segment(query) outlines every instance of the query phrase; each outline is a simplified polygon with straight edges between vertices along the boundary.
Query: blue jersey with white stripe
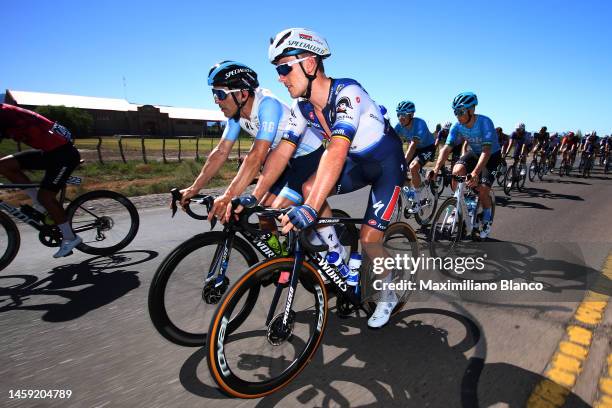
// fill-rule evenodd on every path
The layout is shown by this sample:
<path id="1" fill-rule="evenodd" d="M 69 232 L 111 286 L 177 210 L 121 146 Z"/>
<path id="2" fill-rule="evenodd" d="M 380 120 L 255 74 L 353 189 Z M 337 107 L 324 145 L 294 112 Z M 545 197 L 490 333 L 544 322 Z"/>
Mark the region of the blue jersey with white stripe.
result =
<path id="1" fill-rule="evenodd" d="M 470 147 L 475 154 L 480 155 L 484 146 L 490 146 L 491 150 L 491 155 L 501 150 L 495 128 L 491 119 L 483 115 L 478 114 L 472 129 L 467 127 L 458 122 L 453 125 L 447 138 L 446 145 L 454 146 L 459 142 L 467 141 Z"/>
<path id="2" fill-rule="evenodd" d="M 222 139 L 234 142 L 237 139 L 241 129 L 243 129 L 256 140 L 263 140 L 271 143 L 271 149 L 275 148 L 281 140 L 284 130 L 287 125 L 290 115 L 290 111 L 289 107 L 277 98 L 267 89 L 259 88 L 255 91 L 250 117 L 248 119 L 240 118 L 238 122 L 234 119 L 229 119 L 223 133 Z M 298 147 L 292 157 L 299 157 L 318 149 L 323 142 L 314 132 L 310 131 L 297 143 Z"/>
<path id="3" fill-rule="evenodd" d="M 334 137 L 339 137 L 348 140 L 351 144 L 348 155 L 356 159 L 380 161 L 384 160 L 390 149 L 398 148 L 398 140 L 395 135 L 389 134 L 384 117 L 379 107 L 357 81 L 345 78 L 343 79 L 333 79 L 326 105 L 322 111 L 323 116 L 331 134 L 327 135 L 318 118 L 315 114 L 313 105 L 307 99 L 298 99 L 294 104 L 287 128 L 283 138 L 293 143 L 301 138 L 308 129 L 329 140 Z"/>
<path id="4" fill-rule="evenodd" d="M 396 133 L 407 141 L 410 142 L 414 141 L 419 149 L 431 146 L 431 145 L 435 144 L 435 140 L 433 136 L 430 132 L 425 121 L 422 119 L 414 117 L 411 122 L 410 127 L 405 127 L 398 123 L 395 127 Z"/>

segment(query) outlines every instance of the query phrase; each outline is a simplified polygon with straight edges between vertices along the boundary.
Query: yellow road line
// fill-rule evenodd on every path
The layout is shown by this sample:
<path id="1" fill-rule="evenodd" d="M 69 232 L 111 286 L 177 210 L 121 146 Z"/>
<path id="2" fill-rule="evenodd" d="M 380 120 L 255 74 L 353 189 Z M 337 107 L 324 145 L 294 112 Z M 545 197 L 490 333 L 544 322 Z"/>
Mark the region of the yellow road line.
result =
<path id="1" fill-rule="evenodd" d="M 544 378 L 537 384 L 527 402 L 527 408 L 558 408 L 564 404 L 569 393 L 576 383 L 578 377 L 582 371 L 592 342 L 594 329 L 599 325 L 603 318 L 610 296 L 589 290 L 574 314 L 573 323 L 567 327 L 566 333 L 553 356 L 544 374 Z M 603 408 L 612 408 L 612 354 L 608 358 L 608 366 L 607 375 L 602 378 L 599 383 L 600 398 L 595 406 Z M 602 275 L 612 280 L 612 253 L 610 251 L 602 269 Z M 593 288 L 596 290 L 605 284 L 597 285 Z"/>

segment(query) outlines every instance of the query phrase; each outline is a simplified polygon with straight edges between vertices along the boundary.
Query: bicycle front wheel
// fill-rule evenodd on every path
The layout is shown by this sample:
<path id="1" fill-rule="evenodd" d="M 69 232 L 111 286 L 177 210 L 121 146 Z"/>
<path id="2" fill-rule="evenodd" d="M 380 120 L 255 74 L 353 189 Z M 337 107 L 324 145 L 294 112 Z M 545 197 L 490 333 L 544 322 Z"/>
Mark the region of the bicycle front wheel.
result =
<path id="1" fill-rule="evenodd" d="M 160 265 L 155 273 L 149 289 L 148 302 L 149 314 L 154 326 L 163 337 L 178 345 L 190 347 L 201 347 L 206 343 L 207 330 L 216 306 L 230 283 L 230 277 L 226 275 L 221 285 L 215 285 L 219 266 L 212 263 L 219 261 L 227 235 L 219 230 L 196 235 L 181 244 L 170 253 Z M 226 272 L 236 277 L 258 261 L 257 256 L 247 242 L 234 236 Z M 214 276 L 209 282 L 205 282 L 210 269 L 216 270 Z M 258 292 L 254 289 L 250 295 L 255 302 Z"/>
<path id="2" fill-rule="evenodd" d="M 433 183 L 425 182 L 423 186 L 422 194 L 425 199 L 421 201 L 421 210 L 415 214 L 415 220 L 420 226 L 424 226 L 428 225 L 431 221 L 435 213 L 437 206 L 438 198 L 435 187 Z"/>
<path id="3" fill-rule="evenodd" d="M 117 192 L 103 190 L 89 192 L 78 197 L 68 205 L 66 213 L 74 232 L 84 240 L 77 248 L 83 252 L 94 255 L 110 255 L 126 247 L 136 236 L 139 226 L 139 217 L 137 209 L 129 199 Z"/>
<path id="4" fill-rule="evenodd" d="M 462 239 L 464 226 L 463 216 L 459 212 L 457 208 L 458 203 L 456 197 L 450 197 L 440 206 L 433 221 L 430 232 L 430 251 L 432 255 L 444 257 L 452 252 L 456 244 Z"/>
<path id="5" fill-rule="evenodd" d="M 290 272 L 294 265 L 294 258 L 273 258 L 263 261 L 247 271 L 229 290 L 218 306 L 210 325 L 207 346 L 208 365 L 213 378 L 224 393 L 238 398 L 258 398 L 272 393 L 285 386 L 305 368 L 319 346 L 327 320 L 327 296 L 322 279 L 310 263 L 304 262 L 299 270 L 299 284 L 294 292 L 287 283 L 278 283 L 282 272 Z M 237 320 L 233 316 L 249 302 L 248 295 L 254 288 L 260 288 L 260 296 L 247 319 Z M 283 322 L 284 311 L 287 297 L 294 299 L 287 321 Z M 279 299 L 274 306 L 273 301 Z"/>
<path id="6" fill-rule="evenodd" d="M 538 168 L 536 160 L 533 160 L 530 165 L 529 168 L 528 175 L 530 182 L 533 182 L 538 172 Z"/>
<path id="7" fill-rule="evenodd" d="M 0 211 L 0 270 L 2 270 L 10 264 L 18 253 L 20 245 L 20 235 L 17 226 L 10 217 L 3 212 Z"/>

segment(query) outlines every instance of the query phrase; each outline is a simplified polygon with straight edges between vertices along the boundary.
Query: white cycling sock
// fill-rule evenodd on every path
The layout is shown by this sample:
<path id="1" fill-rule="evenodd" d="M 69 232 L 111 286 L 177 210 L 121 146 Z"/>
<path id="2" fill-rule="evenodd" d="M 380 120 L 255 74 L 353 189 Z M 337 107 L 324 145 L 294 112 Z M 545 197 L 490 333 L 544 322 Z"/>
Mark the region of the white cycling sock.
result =
<path id="1" fill-rule="evenodd" d="M 341 244 L 337 235 L 334 227 L 330 226 L 327 226 L 322 228 L 316 229 L 318 234 L 325 243 L 329 246 L 330 250 L 336 252 L 340 254 L 340 258 L 344 260 L 346 259 L 346 252 L 344 248 Z"/>
<path id="2" fill-rule="evenodd" d="M 62 234 L 63 240 L 73 240 L 77 237 L 76 236 L 72 230 L 71 225 L 70 227 L 69 222 L 64 222 L 66 223 L 59 224 L 58 226 L 60 229 Z"/>
<path id="3" fill-rule="evenodd" d="M 38 189 L 36 188 L 26 188 L 28 189 L 24 189 L 25 193 L 31 198 L 32 202 L 32 207 L 41 212 L 46 212 L 46 209 L 40 203 L 37 198 L 38 193 Z"/>

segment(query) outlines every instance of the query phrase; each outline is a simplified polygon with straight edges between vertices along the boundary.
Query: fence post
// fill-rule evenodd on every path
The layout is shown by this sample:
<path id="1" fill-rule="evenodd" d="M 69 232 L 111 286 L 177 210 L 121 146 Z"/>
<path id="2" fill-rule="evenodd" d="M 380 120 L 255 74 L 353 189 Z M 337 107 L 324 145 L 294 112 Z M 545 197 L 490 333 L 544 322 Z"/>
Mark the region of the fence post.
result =
<path id="1" fill-rule="evenodd" d="M 165 164 L 167 163 L 166 154 L 166 140 L 165 136 L 162 136 L 163 140 L 162 147 L 163 163 Z"/>
<path id="2" fill-rule="evenodd" d="M 120 152 L 121 157 L 123 162 L 126 163 L 127 163 L 126 159 L 125 158 L 122 143 L 122 135 L 119 135 L 119 139 L 118 141 Z"/>
<path id="3" fill-rule="evenodd" d="M 180 164 L 181 160 L 181 150 L 182 148 L 181 139 L 182 138 L 178 137 L 178 161 Z"/>
<path id="4" fill-rule="evenodd" d="M 200 160 L 199 153 L 199 143 L 200 137 L 196 136 L 196 158 L 195 156 L 196 161 L 198 161 Z"/>
<path id="5" fill-rule="evenodd" d="M 148 163 L 147 160 L 146 156 L 145 143 L 145 139 L 143 134 L 141 137 L 141 141 L 142 153 L 143 161 L 146 165 Z"/>
<path id="6" fill-rule="evenodd" d="M 97 149 L 98 157 L 100 164 L 104 164 L 102 157 L 101 149 L 102 141 L 102 137 L 100 136 L 98 136 L 98 143 L 96 149 Z"/>

